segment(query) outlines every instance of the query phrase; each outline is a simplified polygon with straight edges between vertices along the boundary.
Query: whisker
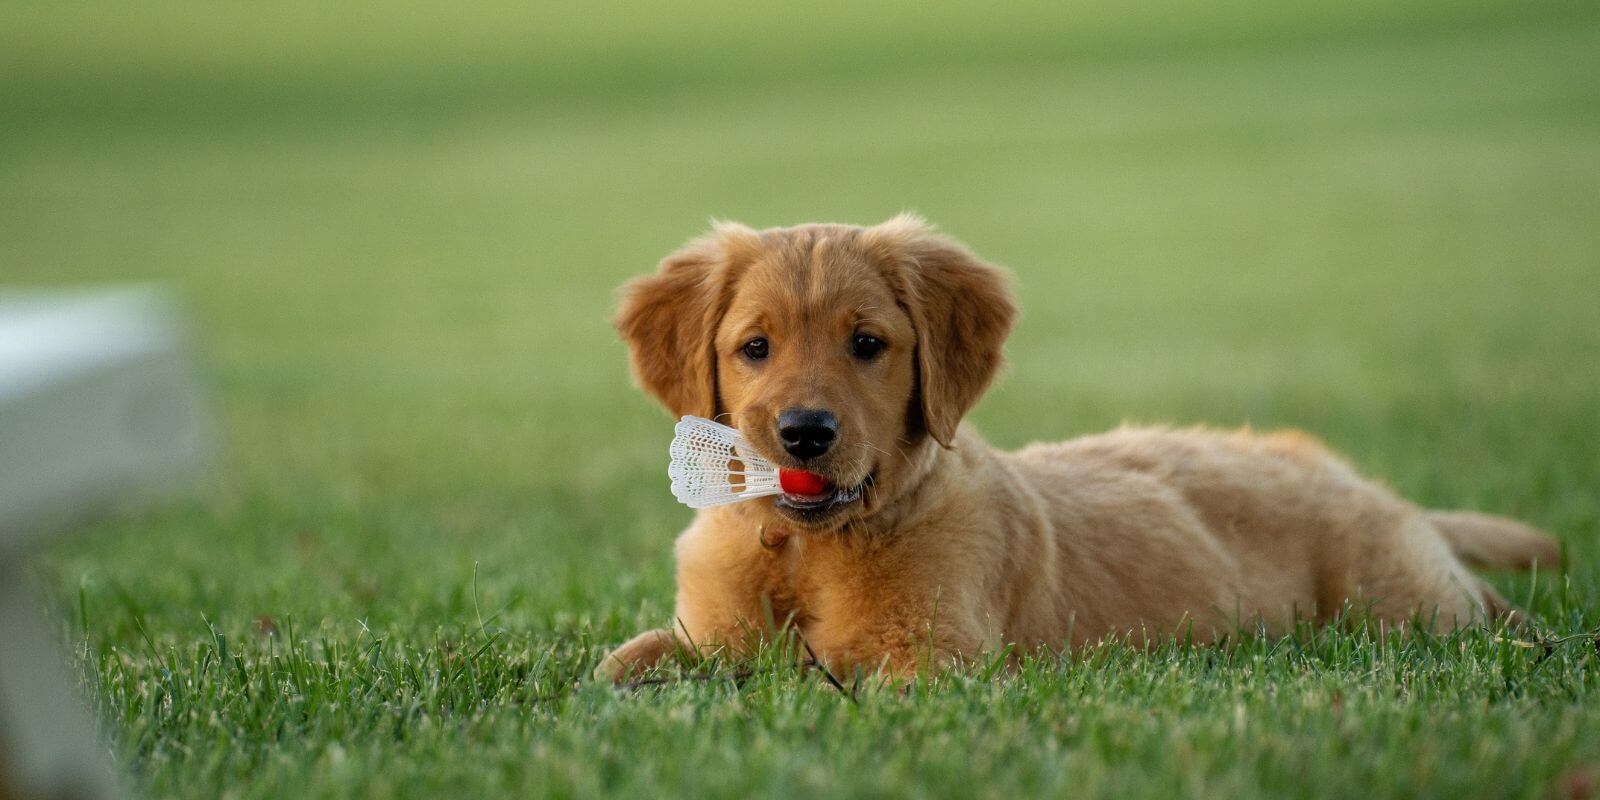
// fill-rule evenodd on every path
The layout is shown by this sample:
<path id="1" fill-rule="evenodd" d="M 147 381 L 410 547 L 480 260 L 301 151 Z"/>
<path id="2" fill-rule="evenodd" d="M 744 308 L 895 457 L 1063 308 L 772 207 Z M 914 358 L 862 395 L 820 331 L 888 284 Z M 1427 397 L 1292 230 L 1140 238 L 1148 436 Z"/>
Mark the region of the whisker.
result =
<path id="1" fill-rule="evenodd" d="M 889 453 L 877 447 L 869 442 L 863 441 L 859 442 L 855 442 L 855 446 L 869 449 L 884 455 L 889 455 Z"/>
<path id="2" fill-rule="evenodd" d="M 863 492 L 867 499 L 871 500 L 873 504 L 881 505 L 878 498 L 875 497 L 875 482 L 869 480 L 866 484 Z"/>
<path id="3" fill-rule="evenodd" d="M 897 448 L 895 452 L 891 453 L 868 442 L 856 442 L 856 446 L 870 449 L 886 457 L 894 455 L 898 455 L 905 463 L 910 463 L 909 457 L 904 451 Z"/>

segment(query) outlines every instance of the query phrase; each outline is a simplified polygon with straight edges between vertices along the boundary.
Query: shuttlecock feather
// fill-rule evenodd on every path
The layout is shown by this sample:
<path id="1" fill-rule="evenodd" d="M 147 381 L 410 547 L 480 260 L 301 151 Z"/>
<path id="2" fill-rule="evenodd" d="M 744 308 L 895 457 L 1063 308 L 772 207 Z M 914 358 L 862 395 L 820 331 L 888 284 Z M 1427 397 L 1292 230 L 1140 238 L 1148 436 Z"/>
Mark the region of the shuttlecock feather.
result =
<path id="1" fill-rule="evenodd" d="M 679 501 L 692 508 L 704 508 L 782 493 L 777 467 L 753 451 L 737 429 L 701 417 L 685 416 L 675 425 L 675 434 L 669 449 L 670 460 L 668 472 L 672 493 Z"/>

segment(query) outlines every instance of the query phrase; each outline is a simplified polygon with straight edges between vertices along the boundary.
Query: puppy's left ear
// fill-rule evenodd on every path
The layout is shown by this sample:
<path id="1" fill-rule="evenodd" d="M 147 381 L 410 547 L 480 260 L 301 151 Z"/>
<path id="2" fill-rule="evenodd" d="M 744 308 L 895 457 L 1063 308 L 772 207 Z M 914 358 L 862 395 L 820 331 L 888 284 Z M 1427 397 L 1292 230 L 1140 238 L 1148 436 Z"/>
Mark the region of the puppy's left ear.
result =
<path id="1" fill-rule="evenodd" d="M 903 214 L 863 232 L 863 242 L 869 254 L 882 264 L 893 288 L 912 321 L 917 333 L 918 409 L 924 429 L 943 446 L 950 447 L 960 421 L 987 388 L 1003 364 L 1003 346 L 1018 312 L 1009 291 L 1010 276 L 1006 271 L 982 261 L 954 239 L 938 234 L 919 216 Z"/>
<path id="2" fill-rule="evenodd" d="M 760 244 L 758 233 L 738 223 L 718 222 L 710 234 L 693 241 L 663 260 L 656 273 L 632 279 L 621 288 L 621 299 L 614 323 L 629 348 L 631 366 L 637 384 L 655 397 L 675 417 L 691 414 L 713 419 L 717 414 L 715 332 L 726 308 L 739 267 Z"/>

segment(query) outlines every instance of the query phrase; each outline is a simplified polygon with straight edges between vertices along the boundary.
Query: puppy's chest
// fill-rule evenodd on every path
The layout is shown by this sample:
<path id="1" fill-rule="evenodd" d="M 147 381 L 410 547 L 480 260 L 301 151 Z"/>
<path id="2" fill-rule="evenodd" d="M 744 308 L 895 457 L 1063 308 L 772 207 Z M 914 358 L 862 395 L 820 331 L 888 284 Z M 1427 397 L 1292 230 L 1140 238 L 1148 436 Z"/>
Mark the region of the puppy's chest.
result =
<path id="1" fill-rule="evenodd" d="M 766 549 L 762 591 L 771 607 L 775 623 L 781 625 L 788 621 L 809 637 L 823 633 L 847 630 L 860 621 L 849 612 L 851 597 L 858 597 L 869 588 L 863 584 L 866 563 L 871 557 L 856 553 L 854 563 L 838 542 L 800 535 L 791 537 L 780 546 Z"/>

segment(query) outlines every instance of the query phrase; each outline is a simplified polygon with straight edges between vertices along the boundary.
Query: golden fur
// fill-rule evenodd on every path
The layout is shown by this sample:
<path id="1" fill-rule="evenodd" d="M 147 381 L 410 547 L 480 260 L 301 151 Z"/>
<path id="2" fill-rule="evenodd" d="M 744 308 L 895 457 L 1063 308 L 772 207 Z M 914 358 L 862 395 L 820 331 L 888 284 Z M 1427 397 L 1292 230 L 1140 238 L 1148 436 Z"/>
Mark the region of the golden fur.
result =
<path id="1" fill-rule="evenodd" d="M 844 487 L 866 485 L 864 496 L 817 519 L 788 512 L 770 498 L 700 511 L 677 542 L 676 626 L 639 635 L 609 656 L 597 672 L 612 679 L 654 664 L 675 646 L 743 650 L 787 620 L 831 666 L 906 671 L 1002 647 L 1078 647 L 1110 636 L 1214 638 L 1245 623 L 1283 632 L 1298 618 L 1325 620 L 1351 606 L 1398 625 L 1421 619 L 1446 629 L 1511 611 L 1463 562 L 1513 568 L 1556 561 L 1554 541 L 1516 522 L 1474 513 L 1424 511 L 1371 482 L 1306 434 L 1126 428 L 1077 440 L 1000 453 L 959 423 L 1002 365 L 1002 346 L 1015 315 L 1006 274 L 909 215 L 875 226 L 811 225 L 762 231 L 724 222 L 625 287 L 616 325 L 628 344 L 635 376 L 672 414 L 716 417 L 735 425 L 767 458 L 796 469 L 778 438 L 776 416 L 789 407 L 828 409 L 838 416 L 838 440 L 826 454 L 803 466 Z M 888 346 L 870 360 L 850 351 L 854 335 L 876 336 Z M 756 336 L 769 343 L 770 355 L 754 361 L 743 347 Z"/>

